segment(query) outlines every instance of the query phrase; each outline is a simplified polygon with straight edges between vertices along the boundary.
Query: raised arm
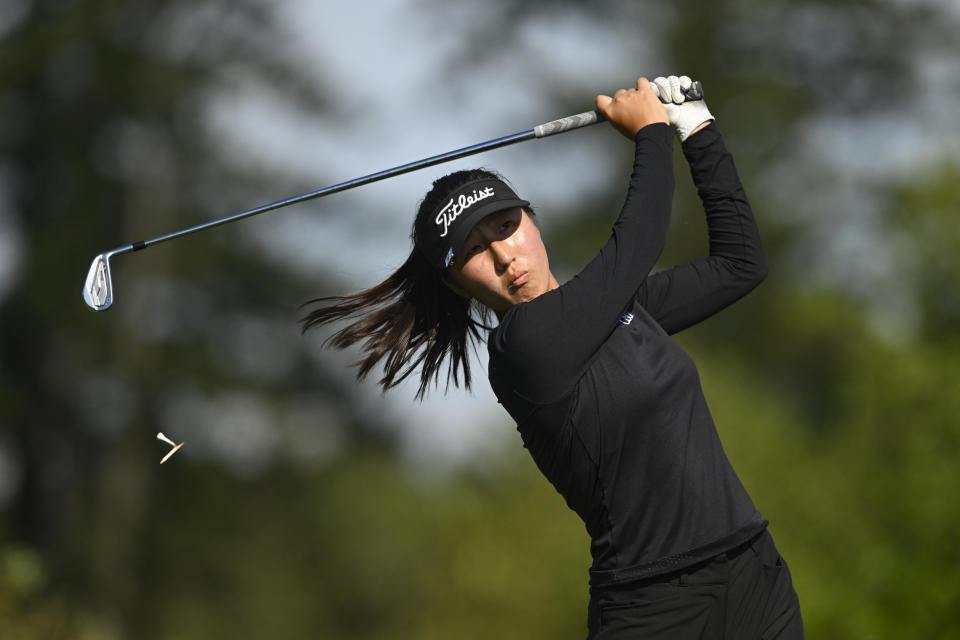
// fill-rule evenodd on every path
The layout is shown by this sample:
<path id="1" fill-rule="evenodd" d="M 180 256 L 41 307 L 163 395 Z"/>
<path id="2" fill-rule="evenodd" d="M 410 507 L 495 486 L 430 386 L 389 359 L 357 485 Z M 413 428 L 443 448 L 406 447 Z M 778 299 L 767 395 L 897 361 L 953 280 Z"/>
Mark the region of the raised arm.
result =
<path id="1" fill-rule="evenodd" d="M 626 199 L 609 239 L 600 252 L 582 271 L 567 283 L 529 302 L 515 306 L 504 316 L 488 345 L 491 355 L 491 376 L 502 382 L 509 381 L 511 391 L 535 402 L 549 402 L 567 393 L 598 348 L 617 324 L 619 317 L 653 267 L 666 242 L 674 184 L 672 164 L 672 131 L 666 123 L 666 114 L 643 78 L 635 92 L 619 92 L 612 98 L 600 95 L 597 102 L 617 128 L 630 136 L 629 112 L 619 111 L 625 100 L 655 105 L 659 117 L 634 133 L 636 147 L 634 164 Z"/>
<path id="2" fill-rule="evenodd" d="M 667 332 L 673 334 L 701 321 L 726 307 L 751 291 L 765 278 L 768 268 L 755 218 L 732 159 L 715 124 L 710 125 L 686 139 L 682 147 L 706 214 L 709 239 L 709 257 L 648 276 L 638 291 L 639 301 Z"/>

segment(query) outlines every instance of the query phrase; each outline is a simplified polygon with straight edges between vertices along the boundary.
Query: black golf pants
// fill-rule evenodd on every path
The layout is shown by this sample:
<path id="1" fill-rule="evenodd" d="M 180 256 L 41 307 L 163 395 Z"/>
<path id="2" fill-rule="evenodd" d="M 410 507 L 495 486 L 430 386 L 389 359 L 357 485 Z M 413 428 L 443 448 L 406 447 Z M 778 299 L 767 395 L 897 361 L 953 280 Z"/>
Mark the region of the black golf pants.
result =
<path id="1" fill-rule="evenodd" d="M 633 583 L 593 589 L 588 612 L 589 640 L 659 639 L 682 640 L 803 640 L 804 633 L 799 604 L 787 566 L 777 550 L 769 533 L 765 531 L 746 544 L 686 570 Z"/>

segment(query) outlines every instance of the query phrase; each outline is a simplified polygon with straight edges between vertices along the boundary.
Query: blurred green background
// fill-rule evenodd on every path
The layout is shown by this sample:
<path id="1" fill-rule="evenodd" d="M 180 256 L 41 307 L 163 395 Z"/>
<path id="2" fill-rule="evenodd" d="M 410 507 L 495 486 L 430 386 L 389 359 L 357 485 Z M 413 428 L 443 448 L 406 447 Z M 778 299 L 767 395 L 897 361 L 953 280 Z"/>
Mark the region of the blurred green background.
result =
<path id="1" fill-rule="evenodd" d="M 771 264 L 771 277 L 742 303 L 678 337 L 696 360 L 727 451 L 791 565 L 810 638 L 960 638 L 960 512 L 955 495 L 960 457 L 960 138 L 954 121 L 960 102 L 960 11 L 952 0 L 483 2 L 373 0 L 364 3 L 246 0 L 3 0 L 0 4 L 0 638 L 583 638 L 589 557 L 584 527 L 533 468 L 510 422 L 486 390 L 481 346 L 474 392 L 439 389 L 421 406 L 408 386 L 382 397 L 373 385 L 353 382 L 349 355 L 320 350 L 321 336 L 299 336 L 300 302 L 376 283 L 404 259 L 414 206 L 442 167 L 195 236 L 114 261 L 115 308 L 99 315 L 85 308 L 79 292 L 91 258 L 107 249 L 588 109 L 597 93 L 613 91 L 638 77 L 683 72 L 700 79 L 755 206 Z M 573 274 L 603 242 L 622 197 L 632 151 L 609 127 L 596 127 L 471 159 L 503 171 L 538 208 L 557 275 Z M 707 249 L 702 217 L 679 153 L 674 223 L 662 266 L 697 257 Z M 157 430 L 187 444 L 163 468 Z"/>

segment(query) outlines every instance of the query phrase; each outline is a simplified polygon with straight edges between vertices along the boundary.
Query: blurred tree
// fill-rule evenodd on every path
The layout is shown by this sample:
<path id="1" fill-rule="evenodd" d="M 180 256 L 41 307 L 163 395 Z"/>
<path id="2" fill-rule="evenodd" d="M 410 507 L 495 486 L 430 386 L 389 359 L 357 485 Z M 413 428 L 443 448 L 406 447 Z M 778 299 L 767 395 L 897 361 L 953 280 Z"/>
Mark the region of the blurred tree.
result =
<path id="1" fill-rule="evenodd" d="M 946 164 L 935 169 L 918 181 L 897 186 L 890 212 L 890 224 L 896 231 L 900 242 L 895 259 L 914 294 L 915 316 L 920 332 L 932 341 L 955 347 L 960 336 L 960 271 L 960 195 L 956 188 L 960 174 L 960 168 L 954 164 Z"/>
<path id="2" fill-rule="evenodd" d="M 305 75 L 287 48 L 275 46 L 285 36 L 266 3 L 258 1 L 23 1 L 4 17 L 0 63 L 0 191 L 6 204 L 4 222 L 22 239 L 15 279 L 0 302 L 0 438 L 7 467 L 16 470 L 4 532 L 28 549 L 39 549 L 44 582 L 36 592 L 66 597 L 95 626 L 123 636 L 143 586 L 136 570 L 150 550 L 142 545 L 156 481 L 156 430 L 195 435 L 194 449 L 209 456 L 233 456 L 236 468 L 257 470 L 257 452 L 273 453 L 294 430 L 325 433 L 324 415 L 374 434 L 369 418 L 360 420 L 347 401 L 353 388 L 318 370 L 294 340 L 296 278 L 271 265 L 235 235 L 208 236 L 202 244 L 183 241 L 114 267 L 122 306 L 105 314 L 90 314 L 79 302 L 82 275 L 94 252 L 222 215 L 235 202 L 256 194 L 271 171 L 227 158 L 208 128 L 208 99 L 250 83 L 318 114 L 329 108 L 316 78 Z M 14 552 L 0 548 L 0 560 Z"/>
<path id="3" fill-rule="evenodd" d="M 277 467 L 256 481 L 242 486 L 244 501 L 221 499 L 238 488 L 220 469 L 196 467 L 161 488 L 151 515 L 150 545 L 164 551 L 144 558 L 143 573 L 150 577 L 133 632 L 137 638 L 169 637 L 194 638 L 224 635 L 237 638 L 285 637 L 400 638 L 581 637 L 586 570 L 589 563 L 584 527 L 527 463 L 514 457 L 481 475 L 418 479 L 405 472 L 386 451 L 355 446 L 327 469 L 295 472 Z M 183 523 L 174 531 L 163 525 L 170 522 Z"/>

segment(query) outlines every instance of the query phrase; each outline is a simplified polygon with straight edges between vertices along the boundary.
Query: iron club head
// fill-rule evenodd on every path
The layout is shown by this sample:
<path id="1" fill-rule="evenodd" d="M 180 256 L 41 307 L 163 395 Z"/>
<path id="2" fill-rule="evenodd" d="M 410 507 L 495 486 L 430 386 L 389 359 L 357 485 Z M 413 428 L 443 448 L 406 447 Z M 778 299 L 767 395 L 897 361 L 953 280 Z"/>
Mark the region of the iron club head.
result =
<path id="1" fill-rule="evenodd" d="M 113 280 L 110 276 L 110 253 L 101 253 L 90 264 L 90 269 L 87 273 L 87 280 L 83 286 L 83 300 L 93 311 L 102 311 L 113 304 Z"/>
<path id="2" fill-rule="evenodd" d="M 98 311 L 104 310 L 111 306 L 113 300 L 112 287 L 112 281 L 109 262 L 112 253 L 108 252 L 95 257 L 91 264 L 83 289 L 83 297 L 86 304 L 92 309 Z"/>
<path id="3" fill-rule="evenodd" d="M 83 299 L 90 308 L 96 311 L 101 311 L 111 307 L 113 300 L 113 287 L 110 266 L 110 260 L 113 256 L 142 248 L 146 244 L 141 242 L 114 249 L 103 253 L 95 257 L 91 264 L 83 289 Z"/>

